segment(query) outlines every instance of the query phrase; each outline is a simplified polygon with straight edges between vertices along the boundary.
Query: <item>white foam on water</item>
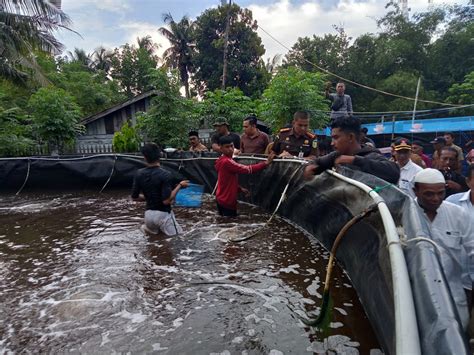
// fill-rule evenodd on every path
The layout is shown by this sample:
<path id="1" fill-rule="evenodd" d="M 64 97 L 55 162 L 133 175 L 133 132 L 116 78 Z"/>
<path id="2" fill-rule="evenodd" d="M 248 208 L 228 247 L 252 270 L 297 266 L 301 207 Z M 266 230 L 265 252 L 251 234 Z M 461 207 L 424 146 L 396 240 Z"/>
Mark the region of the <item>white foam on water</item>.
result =
<path id="1" fill-rule="evenodd" d="M 335 329 L 340 328 L 344 326 L 343 323 L 339 322 L 331 322 L 329 325 L 329 327 Z"/>
<path id="2" fill-rule="evenodd" d="M 269 355 L 284 355 L 284 353 L 276 349 L 271 349 L 269 353 Z"/>
<path id="3" fill-rule="evenodd" d="M 160 343 L 156 343 L 152 344 L 152 350 L 155 351 L 160 351 L 167 350 L 170 348 L 166 347 L 162 347 Z"/>
<path id="4" fill-rule="evenodd" d="M 231 343 L 238 344 L 242 343 L 244 341 L 244 337 L 243 336 L 239 336 L 234 338 L 233 338 L 231 342 Z"/>
<path id="5" fill-rule="evenodd" d="M 228 350 L 223 350 L 223 351 L 219 353 L 215 353 L 213 352 L 209 354 L 211 355 L 231 355 L 231 352 Z"/>
<path id="6" fill-rule="evenodd" d="M 310 295 L 315 296 L 319 298 L 322 298 L 322 295 L 317 291 L 320 287 L 320 280 L 318 276 L 316 276 L 316 277 L 313 281 L 306 289 Z"/>
<path id="7" fill-rule="evenodd" d="M 349 315 L 348 314 L 344 309 L 336 307 L 333 308 L 338 311 L 340 313 L 345 316 Z"/>
<path id="8" fill-rule="evenodd" d="M 122 310 L 122 311 L 116 314 L 115 316 L 119 316 L 123 318 L 127 319 L 131 321 L 131 323 L 135 324 L 144 322 L 148 317 L 148 316 L 141 313 L 131 313 L 126 310 Z"/>
<path id="9" fill-rule="evenodd" d="M 282 273 L 288 273 L 301 274 L 296 269 L 300 267 L 300 265 L 299 264 L 295 264 L 293 265 L 289 265 L 288 267 L 284 268 L 280 268 L 279 272 Z"/>

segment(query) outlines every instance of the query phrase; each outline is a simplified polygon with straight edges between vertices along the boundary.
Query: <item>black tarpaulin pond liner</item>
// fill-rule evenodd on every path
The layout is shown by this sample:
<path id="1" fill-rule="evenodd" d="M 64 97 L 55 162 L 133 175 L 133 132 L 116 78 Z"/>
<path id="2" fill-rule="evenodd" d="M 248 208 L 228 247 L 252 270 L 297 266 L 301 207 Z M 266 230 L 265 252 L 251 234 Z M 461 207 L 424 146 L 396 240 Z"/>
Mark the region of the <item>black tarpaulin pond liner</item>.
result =
<path id="1" fill-rule="evenodd" d="M 469 354 L 468 347 L 451 294 L 434 247 L 426 242 L 409 243 L 402 249 L 407 263 L 402 266 L 409 270 L 394 270 L 393 257 L 389 252 L 387 227 L 382 221 L 380 213 L 376 213 L 351 228 L 338 249 L 337 259 L 349 276 L 385 353 L 392 354 L 407 353 L 407 349 L 428 354 Z M 339 174 L 325 172 L 307 184 L 302 178 L 302 162 L 295 160 L 277 160 L 267 169 L 257 174 L 241 176 L 241 184 L 252 192 L 250 202 L 271 211 L 275 208 L 290 177 L 299 169 L 289 184 L 287 198 L 280 207 L 279 214 L 307 231 L 321 242 L 328 250 L 331 246 L 337 233 L 348 220 L 375 201 L 359 186 L 360 182 L 371 188 L 385 186 L 386 182 L 370 175 L 346 169 Z M 130 188 L 135 171 L 145 164 L 140 156 L 111 154 L 63 159 L 48 158 L 12 158 L 0 160 L 0 192 L 17 192 L 21 187 L 25 189 L 64 190 L 79 189 L 124 188 Z M 176 153 L 162 160 L 162 166 L 173 173 L 177 179 L 186 178 L 205 187 L 208 192 L 213 190 L 217 178 L 214 166 L 216 155 L 211 153 L 196 157 L 189 153 Z M 385 201 L 396 226 L 401 226 L 409 239 L 420 236 L 420 221 L 412 200 L 395 188 L 387 188 L 379 192 Z M 400 299 L 399 289 L 395 293 L 402 277 L 409 277 L 411 285 L 400 290 L 410 296 L 406 300 Z M 245 164 L 256 163 L 261 157 L 238 157 L 239 161 Z M 415 322 L 413 331 L 402 325 L 409 323 L 412 318 Z"/>

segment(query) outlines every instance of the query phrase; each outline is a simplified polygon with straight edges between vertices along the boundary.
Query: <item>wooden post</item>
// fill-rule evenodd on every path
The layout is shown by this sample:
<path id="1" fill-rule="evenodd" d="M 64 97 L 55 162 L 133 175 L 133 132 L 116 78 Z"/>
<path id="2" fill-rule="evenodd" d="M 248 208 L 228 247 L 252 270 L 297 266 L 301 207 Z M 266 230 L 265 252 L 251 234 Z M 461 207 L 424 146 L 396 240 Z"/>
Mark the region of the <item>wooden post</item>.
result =
<path id="1" fill-rule="evenodd" d="M 226 86 L 227 66 L 228 45 L 230 26 L 230 18 L 231 4 L 231 0 L 229 0 L 228 8 L 227 11 L 226 24 L 224 44 L 223 66 L 222 86 L 222 90 L 225 90 Z"/>

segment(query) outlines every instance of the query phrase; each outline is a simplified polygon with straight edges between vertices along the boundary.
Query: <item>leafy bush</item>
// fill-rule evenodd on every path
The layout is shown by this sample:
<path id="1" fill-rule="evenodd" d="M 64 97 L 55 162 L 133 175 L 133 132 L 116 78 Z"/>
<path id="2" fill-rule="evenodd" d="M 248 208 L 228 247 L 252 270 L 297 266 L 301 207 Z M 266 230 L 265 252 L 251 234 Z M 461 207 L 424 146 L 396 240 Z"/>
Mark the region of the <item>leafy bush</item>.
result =
<path id="1" fill-rule="evenodd" d="M 32 128 L 27 119 L 26 115 L 18 108 L 13 108 L 6 110 L 0 107 L 0 156 L 17 156 L 27 154 L 29 149 L 33 147 L 35 141 L 31 138 L 32 134 Z"/>
<path id="2" fill-rule="evenodd" d="M 130 126 L 128 122 L 126 122 L 121 128 L 120 132 L 115 132 L 112 143 L 113 148 L 114 152 L 122 153 L 129 152 L 129 153 L 133 152 L 137 152 L 139 149 L 139 143 L 140 141 L 137 132 L 135 128 Z"/>

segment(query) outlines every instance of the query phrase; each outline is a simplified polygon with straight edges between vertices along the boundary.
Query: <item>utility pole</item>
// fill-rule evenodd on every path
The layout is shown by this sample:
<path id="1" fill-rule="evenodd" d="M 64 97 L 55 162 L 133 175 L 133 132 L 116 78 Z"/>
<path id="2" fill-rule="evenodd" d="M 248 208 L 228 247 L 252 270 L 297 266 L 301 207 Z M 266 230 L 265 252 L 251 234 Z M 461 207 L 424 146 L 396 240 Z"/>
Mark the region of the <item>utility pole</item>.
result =
<path id="1" fill-rule="evenodd" d="M 222 90 L 225 90 L 226 86 L 227 66 L 228 43 L 229 38 L 230 22 L 231 0 L 229 0 L 226 19 L 226 26 L 224 40 L 224 45 L 223 64 L 222 85 Z"/>

